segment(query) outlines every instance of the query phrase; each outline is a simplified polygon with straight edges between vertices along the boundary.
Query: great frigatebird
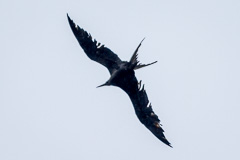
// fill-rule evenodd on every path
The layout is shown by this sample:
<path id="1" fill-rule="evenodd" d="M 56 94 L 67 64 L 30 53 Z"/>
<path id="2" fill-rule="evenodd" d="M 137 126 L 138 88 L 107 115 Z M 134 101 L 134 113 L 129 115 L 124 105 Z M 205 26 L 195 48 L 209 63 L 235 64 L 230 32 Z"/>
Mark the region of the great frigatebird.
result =
<path id="1" fill-rule="evenodd" d="M 153 112 L 151 103 L 149 101 L 145 90 L 143 85 L 136 79 L 134 70 L 156 63 L 158 61 L 148 64 L 140 64 L 138 60 L 137 61 L 138 55 L 138 50 L 141 45 L 142 41 L 141 42 L 133 54 L 129 62 L 123 61 L 113 52 L 108 48 L 103 45 L 92 39 L 91 35 L 84 30 L 78 26 L 73 22 L 68 15 L 67 15 L 70 26 L 74 34 L 80 45 L 86 54 L 90 59 L 99 63 L 106 67 L 109 71 L 111 76 L 107 82 L 97 87 L 107 86 L 111 86 L 110 85 L 119 87 L 127 93 L 131 100 L 135 110 L 137 116 L 141 123 L 145 125 L 157 138 L 167 145 L 171 147 L 171 145 L 165 137 L 163 133 L 164 131 L 161 126 L 160 121 L 157 115 Z"/>

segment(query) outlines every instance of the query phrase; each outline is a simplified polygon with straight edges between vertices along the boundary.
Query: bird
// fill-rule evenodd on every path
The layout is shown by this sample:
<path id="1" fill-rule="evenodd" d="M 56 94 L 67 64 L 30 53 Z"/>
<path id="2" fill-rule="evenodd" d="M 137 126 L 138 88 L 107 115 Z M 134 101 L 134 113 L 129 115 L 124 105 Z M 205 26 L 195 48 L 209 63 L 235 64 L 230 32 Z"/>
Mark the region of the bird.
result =
<path id="1" fill-rule="evenodd" d="M 157 61 L 147 64 L 141 64 L 138 60 L 138 51 L 144 39 L 140 43 L 137 47 L 129 61 L 123 61 L 112 51 L 91 37 L 90 33 L 89 33 L 82 28 L 75 24 L 73 20 L 67 15 L 68 21 L 71 29 L 81 47 L 86 54 L 90 59 L 99 63 L 107 68 L 110 74 L 110 78 L 103 84 L 98 86 L 97 88 L 105 86 L 115 86 L 120 88 L 127 93 L 132 103 L 136 114 L 141 123 L 148 129 L 161 141 L 168 146 L 172 147 L 170 143 L 166 138 L 163 132 L 164 132 L 161 126 L 160 121 L 158 117 L 154 112 L 151 104 L 148 99 L 146 91 L 141 82 L 143 81 L 138 81 L 135 75 L 135 70 L 151 65 L 157 62 Z"/>

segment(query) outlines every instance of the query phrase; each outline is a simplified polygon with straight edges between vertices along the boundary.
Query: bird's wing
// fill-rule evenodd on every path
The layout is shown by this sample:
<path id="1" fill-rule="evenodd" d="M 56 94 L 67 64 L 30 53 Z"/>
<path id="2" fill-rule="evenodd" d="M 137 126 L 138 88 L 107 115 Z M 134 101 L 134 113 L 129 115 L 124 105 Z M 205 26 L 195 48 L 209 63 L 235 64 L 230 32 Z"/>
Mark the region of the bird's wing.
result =
<path id="1" fill-rule="evenodd" d="M 147 94 L 144 88 L 144 84 L 143 86 L 141 86 L 141 82 L 140 80 L 139 84 L 134 74 L 127 74 L 130 76 L 126 77 L 129 85 L 125 85 L 123 84 L 119 86 L 121 88 L 128 94 L 131 100 L 135 110 L 135 112 L 137 116 L 141 123 L 145 125 L 145 127 L 149 129 L 157 138 L 167 145 L 171 147 L 173 147 L 171 145 L 165 137 L 164 132 L 163 134 L 164 131 L 161 126 L 160 121 L 158 117 L 154 112 L 152 108 L 152 106 L 148 99 Z"/>
<path id="2" fill-rule="evenodd" d="M 68 15 L 67 15 L 70 26 L 74 34 L 80 45 L 84 51 L 90 59 L 99 63 L 105 66 L 109 70 L 110 74 L 112 74 L 114 70 L 118 68 L 118 64 L 122 63 L 121 62 L 121 59 L 114 53 L 108 48 L 103 45 L 102 45 L 95 40 L 92 39 L 91 35 L 81 28 L 74 23 L 73 20 L 72 21 Z"/>

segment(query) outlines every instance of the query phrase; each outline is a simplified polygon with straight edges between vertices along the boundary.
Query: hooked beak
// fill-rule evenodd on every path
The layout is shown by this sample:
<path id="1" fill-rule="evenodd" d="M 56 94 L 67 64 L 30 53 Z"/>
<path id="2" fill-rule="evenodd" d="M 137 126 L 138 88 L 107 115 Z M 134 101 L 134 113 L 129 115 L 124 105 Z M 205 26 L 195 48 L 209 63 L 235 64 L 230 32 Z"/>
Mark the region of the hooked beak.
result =
<path id="1" fill-rule="evenodd" d="M 96 87 L 97 88 L 102 87 L 108 85 L 105 83 L 103 84 Z"/>

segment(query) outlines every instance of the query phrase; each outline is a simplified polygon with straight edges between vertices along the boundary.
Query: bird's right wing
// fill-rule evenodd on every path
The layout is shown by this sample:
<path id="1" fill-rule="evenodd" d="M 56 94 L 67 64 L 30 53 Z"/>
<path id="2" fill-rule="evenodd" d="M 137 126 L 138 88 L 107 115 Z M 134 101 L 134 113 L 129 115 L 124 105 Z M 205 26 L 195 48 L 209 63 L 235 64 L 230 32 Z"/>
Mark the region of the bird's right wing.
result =
<path id="1" fill-rule="evenodd" d="M 151 103 L 149 102 L 147 94 L 144 88 L 144 84 L 142 87 L 141 84 L 141 80 L 138 84 L 136 77 L 132 75 L 128 77 L 127 77 L 129 84 L 130 85 L 124 85 L 120 86 L 129 96 L 131 100 L 135 110 L 135 112 L 138 118 L 143 125 L 147 128 L 160 140 L 167 145 L 171 147 L 173 147 L 171 145 L 166 138 L 163 132 L 165 132 L 164 131 L 161 126 L 160 121 L 157 115 L 153 111 Z"/>
<path id="2" fill-rule="evenodd" d="M 93 42 L 91 35 L 81 28 L 74 23 L 73 20 L 72 21 L 68 15 L 67 15 L 70 26 L 74 34 L 80 45 L 84 51 L 90 59 L 99 63 L 105 66 L 109 70 L 110 74 L 112 74 L 114 70 L 118 68 L 118 64 L 122 63 L 121 62 L 121 59 L 114 53 L 108 48 L 103 45 L 102 45 L 95 40 Z"/>

